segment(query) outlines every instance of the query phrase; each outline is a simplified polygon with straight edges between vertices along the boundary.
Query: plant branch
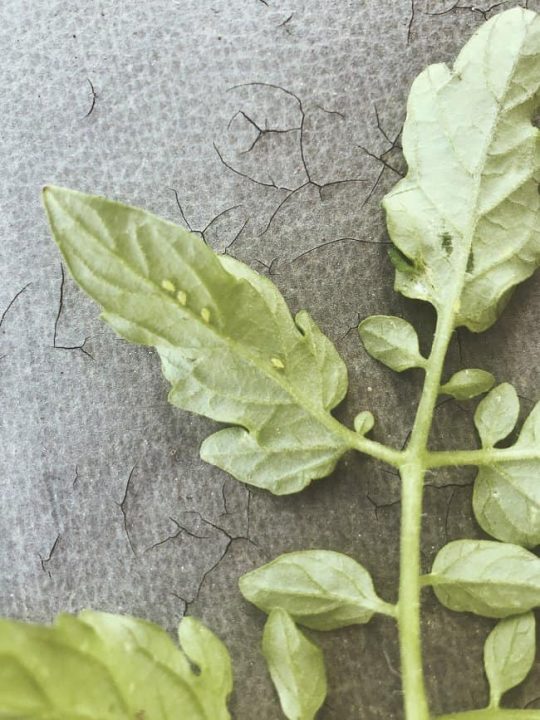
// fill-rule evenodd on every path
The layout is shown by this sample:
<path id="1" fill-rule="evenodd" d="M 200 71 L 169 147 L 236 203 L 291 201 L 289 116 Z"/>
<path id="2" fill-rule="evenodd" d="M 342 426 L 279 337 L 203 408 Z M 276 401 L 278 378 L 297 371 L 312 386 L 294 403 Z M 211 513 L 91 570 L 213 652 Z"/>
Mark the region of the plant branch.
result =
<path id="1" fill-rule="evenodd" d="M 426 364 L 426 372 L 423 390 L 410 439 L 401 464 L 401 474 L 403 483 L 400 552 L 400 576 L 398 610 L 398 619 L 405 712 L 406 720 L 426 720 L 430 717 L 425 687 L 422 658 L 420 614 L 421 574 L 420 560 L 421 554 L 421 524 L 424 476 L 427 468 L 424 460 L 445 359 L 454 324 L 453 302 L 439 314 L 430 356 Z"/>
<path id="2" fill-rule="evenodd" d="M 540 451 L 531 447 L 523 448 L 518 447 L 502 448 L 489 448 L 474 450 L 464 450 L 446 451 L 428 452 L 425 457 L 425 465 L 429 468 L 434 468 L 450 466 L 477 465 L 475 466 L 488 465 L 493 465 L 499 463 L 528 460 L 540 460 Z"/>

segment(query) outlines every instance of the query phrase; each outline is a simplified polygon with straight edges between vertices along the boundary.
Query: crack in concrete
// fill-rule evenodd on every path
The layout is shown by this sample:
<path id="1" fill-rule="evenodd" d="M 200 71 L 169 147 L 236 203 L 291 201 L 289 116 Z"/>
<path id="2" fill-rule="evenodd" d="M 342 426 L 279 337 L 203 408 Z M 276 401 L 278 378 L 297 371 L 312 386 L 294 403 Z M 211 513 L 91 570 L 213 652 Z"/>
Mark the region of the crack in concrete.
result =
<path id="1" fill-rule="evenodd" d="M 162 540 L 155 543 L 149 547 L 145 549 L 144 553 L 161 546 L 173 540 L 178 539 L 183 533 L 193 538 L 198 539 L 208 539 L 212 536 L 206 535 L 199 535 L 189 530 L 183 526 L 174 518 L 170 516 L 169 519 L 177 528 L 177 532 L 167 537 Z"/>
<path id="2" fill-rule="evenodd" d="M 411 41 L 413 28 L 414 24 L 416 11 L 415 4 L 415 0 L 410 0 L 411 6 L 411 12 L 407 28 L 407 45 L 409 45 Z"/>
<path id="3" fill-rule="evenodd" d="M 129 545 L 134 556 L 137 556 L 128 530 L 127 520 L 127 516 L 126 503 L 127 503 L 130 485 L 137 465 L 134 465 L 129 474 L 127 481 L 123 498 L 119 506 L 123 516 L 123 526 Z"/>
<path id="4" fill-rule="evenodd" d="M 26 289 L 33 283 L 29 282 L 18 291 L 8 304 L 0 317 L 0 329 L 8 313 L 11 309 L 17 300 L 26 290 Z M 4 357 L 6 356 L 1 356 Z"/>
<path id="5" fill-rule="evenodd" d="M 53 342 L 53 348 L 65 350 L 80 350 L 85 355 L 94 361 L 94 357 L 84 347 L 90 336 L 86 336 L 82 344 L 73 346 L 69 346 L 59 345 L 57 342 L 58 326 L 63 308 L 64 297 L 65 275 L 63 264 L 60 264 L 61 272 L 61 278 L 59 294 L 59 306 L 54 325 Z"/>
<path id="6" fill-rule="evenodd" d="M 355 242 L 361 244 L 376 245 L 380 246 L 393 244 L 389 241 L 376 241 L 351 237 L 344 237 L 329 241 L 323 241 L 322 243 L 311 248 L 294 257 L 290 262 L 291 264 L 304 257 L 316 250 L 346 241 Z"/>
<path id="7" fill-rule="evenodd" d="M 51 548 L 47 557 L 43 558 L 39 552 L 38 554 L 43 572 L 47 573 L 49 576 L 49 578 L 52 578 L 51 572 L 46 567 L 50 563 L 55 552 L 57 548 L 61 537 L 61 533 L 59 533 L 56 538 Z"/>
<path id="8" fill-rule="evenodd" d="M 292 132 L 297 132 L 302 129 L 299 127 L 295 127 L 282 129 L 276 128 L 269 128 L 265 117 L 265 128 L 261 128 L 245 111 L 239 110 L 233 115 L 228 124 L 228 128 L 229 130 L 232 123 L 240 114 L 250 125 L 256 129 L 257 135 L 251 144 L 247 149 L 240 152 L 241 155 L 247 154 L 253 150 L 259 141 L 267 135 L 276 134 L 286 134 Z"/>
<path id="9" fill-rule="evenodd" d="M 441 16 L 457 11 L 467 11 L 481 14 L 485 22 L 488 20 L 488 14 L 499 7 L 505 4 L 505 1 L 496 3 L 485 9 L 475 5 L 460 5 L 458 0 L 454 5 L 446 10 L 437 12 L 425 12 L 424 14 L 434 17 Z M 524 7 L 528 8 L 528 0 L 527 1 Z"/>
<path id="10" fill-rule="evenodd" d="M 278 25 L 278 28 L 284 28 L 287 33 L 288 34 L 292 36 L 293 34 L 291 28 L 287 27 L 288 24 L 292 19 L 294 15 L 294 12 L 287 17 L 287 19 Z"/>
<path id="11" fill-rule="evenodd" d="M 382 166 L 373 186 L 363 202 L 361 207 L 364 207 L 373 195 L 381 180 L 386 169 L 390 169 L 399 176 L 403 177 L 402 173 L 385 160 L 385 156 L 397 148 L 402 149 L 399 139 L 403 130 L 403 124 L 393 139 L 384 129 L 381 123 L 379 113 L 376 105 L 374 105 L 376 120 L 376 124 L 377 128 L 385 140 L 390 144 L 389 148 L 378 156 L 360 145 L 357 146 L 370 156 L 381 162 Z"/>
<path id="12" fill-rule="evenodd" d="M 91 105 L 88 111 L 83 117 L 83 120 L 91 115 L 95 108 L 96 102 L 98 95 L 91 80 L 87 77 L 87 82 L 89 83 L 91 90 L 92 96 Z"/>
<path id="13" fill-rule="evenodd" d="M 195 510 L 185 512 L 186 516 L 190 514 L 195 515 L 204 523 L 208 525 L 227 538 L 227 542 L 221 554 L 215 563 L 203 573 L 195 593 L 191 599 L 187 600 L 181 596 L 177 596 L 185 603 L 185 609 L 184 613 L 188 614 L 190 606 L 197 602 L 205 582 L 209 576 L 225 558 L 235 541 L 244 540 L 258 548 L 257 544 L 249 537 L 250 529 L 250 512 L 251 492 L 248 487 L 248 499 L 246 509 L 246 526 L 245 535 L 232 535 L 222 527 L 202 516 L 200 512 Z"/>
<path id="14" fill-rule="evenodd" d="M 295 188 L 279 185 L 269 176 L 270 183 L 253 177 L 235 168 L 231 163 L 225 160 L 215 141 L 214 148 L 222 164 L 228 169 L 239 176 L 261 186 L 287 192 L 286 196 L 282 199 L 271 215 L 265 228 L 260 235 L 260 238 L 267 233 L 276 217 L 288 201 L 303 189 L 311 185 L 318 189 L 320 199 L 323 200 L 323 190 L 332 186 L 348 183 L 360 183 L 369 182 L 364 178 L 357 178 L 343 179 L 321 183 L 314 180 L 310 171 L 306 156 L 304 135 L 305 131 L 306 111 L 303 103 L 299 96 L 284 87 L 272 83 L 260 82 L 250 82 L 232 86 L 229 90 L 247 87 L 266 87 L 278 90 L 292 98 L 297 104 L 301 119 L 300 126 L 283 130 L 262 129 L 248 116 L 242 111 L 238 111 L 233 117 L 229 123 L 240 113 L 260 132 L 250 148 L 241 154 L 244 154 L 252 149 L 264 133 L 271 132 L 285 132 L 298 131 L 300 156 L 306 180 Z M 344 117 L 342 113 L 333 110 L 330 114 L 337 114 Z"/>

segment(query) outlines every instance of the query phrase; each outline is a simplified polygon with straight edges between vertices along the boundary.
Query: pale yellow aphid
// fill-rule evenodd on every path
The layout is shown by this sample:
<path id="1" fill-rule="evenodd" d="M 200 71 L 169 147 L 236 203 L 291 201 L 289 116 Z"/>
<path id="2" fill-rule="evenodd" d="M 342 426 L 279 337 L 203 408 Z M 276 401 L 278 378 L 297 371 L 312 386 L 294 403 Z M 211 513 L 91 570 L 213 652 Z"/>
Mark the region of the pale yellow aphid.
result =
<path id="1" fill-rule="evenodd" d="M 271 359 L 271 363 L 275 368 L 280 369 L 284 369 L 285 367 L 284 363 L 278 358 L 276 357 L 272 357 Z"/>
<path id="2" fill-rule="evenodd" d="M 176 297 L 179 303 L 183 306 L 185 306 L 187 302 L 187 295 L 185 291 L 181 290 L 177 292 Z"/>
<path id="3" fill-rule="evenodd" d="M 169 292 L 175 292 L 176 289 L 175 286 L 170 280 L 165 279 L 161 281 L 161 285 L 163 289 Z"/>
<path id="4" fill-rule="evenodd" d="M 207 308 L 203 308 L 200 313 L 202 318 L 204 322 L 209 323 L 210 321 L 211 313 L 210 315 L 210 310 Z"/>

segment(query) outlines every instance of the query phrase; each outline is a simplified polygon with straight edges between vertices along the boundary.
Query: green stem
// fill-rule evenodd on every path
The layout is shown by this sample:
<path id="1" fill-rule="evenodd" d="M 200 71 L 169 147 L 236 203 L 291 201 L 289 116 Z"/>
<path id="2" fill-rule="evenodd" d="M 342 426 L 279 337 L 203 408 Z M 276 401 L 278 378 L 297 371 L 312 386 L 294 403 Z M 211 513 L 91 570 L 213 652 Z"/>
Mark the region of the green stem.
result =
<path id="1" fill-rule="evenodd" d="M 429 720 L 430 715 L 425 686 L 422 658 L 420 611 L 421 578 L 420 572 L 421 523 L 424 477 L 427 466 L 425 460 L 435 404 L 438 396 L 444 362 L 453 329 L 454 314 L 451 304 L 439 314 L 431 353 L 427 363 L 425 381 L 410 440 L 404 455 L 405 462 L 401 464 L 401 474 L 403 483 L 400 549 L 400 578 L 398 608 L 398 620 L 402 677 L 406 720 Z"/>
<path id="2" fill-rule="evenodd" d="M 447 466 L 470 465 L 480 466 L 481 465 L 492 465 L 496 463 L 529 460 L 540 460 L 540 453 L 538 449 L 529 447 L 525 448 L 516 447 L 500 449 L 496 448 L 489 448 L 474 450 L 461 450 L 451 451 L 429 452 L 425 457 L 425 463 L 428 468 L 434 468 Z"/>
<path id="3" fill-rule="evenodd" d="M 436 720 L 540 720 L 540 710 L 518 709 L 492 709 L 488 708 L 486 709 L 454 713 L 442 716 L 437 716 Z"/>

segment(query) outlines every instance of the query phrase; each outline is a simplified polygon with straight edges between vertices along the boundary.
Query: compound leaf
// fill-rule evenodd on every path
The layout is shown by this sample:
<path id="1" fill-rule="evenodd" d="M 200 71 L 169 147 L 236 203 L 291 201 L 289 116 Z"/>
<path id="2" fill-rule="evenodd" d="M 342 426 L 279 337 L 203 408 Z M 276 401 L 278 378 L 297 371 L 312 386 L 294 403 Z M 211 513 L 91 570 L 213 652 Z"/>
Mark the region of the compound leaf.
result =
<path id="1" fill-rule="evenodd" d="M 465 369 L 457 372 L 440 388 L 440 393 L 452 396 L 458 400 L 468 400 L 487 392 L 492 388 L 495 383 L 495 379 L 493 375 L 487 371 L 480 369 Z"/>
<path id="2" fill-rule="evenodd" d="M 426 361 L 420 354 L 417 334 L 413 326 L 402 318 L 391 316 L 376 315 L 367 318 L 361 322 L 358 329 L 365 348 L 370 355 L 392 369 L 399 372 L 415 367 L 423 367 Z"/>
<path id="3" fill-rule="evenodd" d="M 144 211 L 102 198 L 51 186 L 44 191 L 44 201 L 53 235 L 76 282 L 104 308 L 103 317 L 126 340 L 157 347 L 166 377 L 172 384 L 169 400 L 177 406 L 238 427 L 225 429 L 208 438 L 202 448 L 202 457 L 245 482 L 281 494 L 299 491 L 314 479 L 328 475 L 348 447 L 347 434 L 329 412 L 343 399 L 347 388 L 347 370 L 331 342 L 324 336 L 306 312 L 299 312 L 294 320 L 276 286 L 237 261 L 216 255 L 200 237 Z"/>
<path id="4" fill-rule="evenodd" d="M 242 576 L 239 583 L 241 592 L 246 599 L 268 614 L 277 607 L 286 610 L 297 623 L 317 630 L 329 630 L 368 622 L 375 613 L 393 614 L 393 608 L 376 596 L 370 574 L 351 557 L 336 552 L 321 550 L 310 550 L 285 554 L 273 561 Z"/>
<path id="5" fill-rule="evenodd" d="M 516 545 L 487 541 L 457 540 L 448 544 L 441 549 L 435 559 L 431 574 L 424 579 L 426 583 L 433 586 L 434 592 L 441 603 L 450 609 L 458 611 L 466 611 L 487 617 L 500 618 L 526 612 L 540 605 L 540 559 L 530 552 Z"/>
<path id="6" fill-rule="evenodd" d="M 514 287 L 532 274 L 540 262 L 540 196 L 538 192 L 540 177 L 540 131 L 531 123 L 537 108 L 540 79 L 540 16 L 531 11 L 516 8 L 500 14 L 484 23 L 463 49 L 451 69 L 443 64 L 432 65 L 418 76 L 411 89 L 403 135 L 403 150 L 409 169 L 407 175 L 384 199 L 390 238 L 409 264 L 397 267 L 395 287 L 404 295 L 430 302 L 440 311 L 449 307 L 454 310 L 456 326 L 463 325 L 476 332 L 487 329 L 500 314 Z"/>
<path id="7" fill-rule="evenodd" d="M 540 403 L 537 404 L 523 425 L 519 438 L 513 447 L 514 450 L 529 454 L 527 458 L 480 467 L 474 486 L 473 503 L 474 513 L 479 524 L 486 532 L 499 540 L 532 548 L 540 544 Z"/>
<path id="8" fill-rule="evenodd" d="M 326 675 L 322 651 L 299 630 L 286 610 L 276 609 L 271 611 L 264 628 L 262 648 L 272 680 L 278 693 L 283 712 L 289 720 L 313 720 L 326 697 L 327 689 Z"/>
<path id="9" fill-rule="evenodd" d="M 519 414 L 519 399 L 513 386 L 508 383 L 503 383 L 494 388 L 479 404 L 474 415 L 474 421 L 482 442 L 483 447 L 491 447 L 496 443 L 505 438 L 515 427 Z"/>
<path id="10" fill-rule="evenodd" d="M 132 720 L 136 718 L 151 718 L 155 720 L 176 720 L 180 713 L 191 720 L 231 720 L 226 705 L 232 686 L 232 675 L 229 655 L 220 640 L 194 618 L 185 618 L 181 623 L 179 633 L 182 651 L 175 645 L 165 631 L 153 624 L 130 617 L 85 611 L 76 616 L 60 615 L 52 626 L 42 626 L 0 619 L 0 717 L 22 717 L 26 720 L 92 718 L 103 720 Z"/>
<path id="11" fill-rule="evenodd" d="M 531 669 L 534 662 L 536 651 L 536 639 L 535 618 L 532 612 L 503 619 L 495 627 L 487 638 L 484 648 L 484 664 L 490 687 L 490 706 L 498 707 L 503 694 L 523 681 Z"/>

